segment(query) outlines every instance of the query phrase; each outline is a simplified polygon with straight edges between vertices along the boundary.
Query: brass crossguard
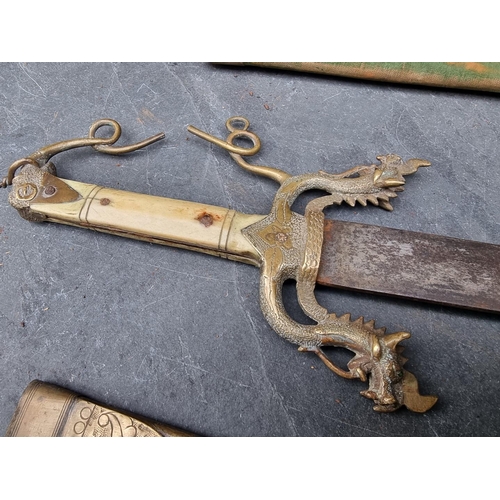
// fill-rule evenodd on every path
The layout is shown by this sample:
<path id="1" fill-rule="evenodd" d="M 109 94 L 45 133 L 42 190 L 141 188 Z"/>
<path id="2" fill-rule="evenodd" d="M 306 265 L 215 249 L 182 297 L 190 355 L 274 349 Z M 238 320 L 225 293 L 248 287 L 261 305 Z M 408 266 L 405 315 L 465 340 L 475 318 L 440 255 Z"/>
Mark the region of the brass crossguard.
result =
<path id="1" fill-rule="evenodd" d="M 413 411 L 424 412 L 435 404 L 437 397 L 419 395 L 416 378 L 401 367 L 406 360 L 401 355 L 402 348 L 397 343 L 411 336 L 406 331 L 385 335 L 385 328 L 376 329 L 373 321 L 365 322 L 362 317 L 352 322 L 349 313 L 339 317 L 330 313 L 317 302 L 314 292 L 321 256 L 324 226 L 324 207 L 345 201 L 353 207 L 357 201 L 364 206 L 369 202 L 391 211 L 390 199 L 395 197 L 405 183 L 404 176 L 416 172 L 419 167 L 431 165 L 427 160 L 412 159 L 405 162 L 397 155 L 378 156 L 381 165 L 359 166 L 337 175 L 322 172 L 293 176 L 279 169 L 248 164 L 240 155 L 254 155 L 261 145 L 258 136 L 248 130 L 249 121 L 241 117 L 233 117 L 225 123 L 230 133 L 225 142 L 190 126 L 189 131 L 229 151 L 231 156 L 240 166 L 256 174 L 268 177 L 280 183 L 270 214 L 263 219 L 243 229 L 242 233 L 255 248 L 261 259 L 260 301 L 263 313 L 273 329 L 282 337 L 299 346 L 299 351 L 312 351 L 335 373 L 346 378 L 358 378 L 369 383 L 369 389 L 360 394 L 375 401 L 374 410 L 382 412 L 391 412 L 403 405 Z M 315 321 L 315 325 L 301 325 L 288 315 L 283 305 L 282 286 L 287 279 L 295 280 L 299 304 L 305 314 Z M 337 367 L 324 353 L 322 346 L 344 347 L 355 353 L 346 370 Z M 311 189 L 323 190 L 330 194 L 315 199 L 307 204 L 304 217 L 292 211 L 291 206 L 300 194 Z M 235 148 L 233 141 L 238 137 L 250 138 L 254 145 L 252 149 Z M 235 122 L 243 123 L 243 129 L 235 130 Z"/>
<path id="2" fill-rule="evenodd" d="M 299 350 L 313 352 L 335 373 L 345 378 L 357 378 L 370 384 L 361 394 L 375 402 L 374 410 L 388 413 L 404 405 L 412 411 L 425 412 L 437 401 L 436 397 L 419 395 L 417 379 L 402 367 L 405 361 L 398 343 L 410 336 L 406 331 L 386 335 L 384 328 L 375 328 L 374 321 L 365 322 L 362 317 L 352 322 L 348 313 L 342 316 L 330 313 L 317 302 L 314 292 L 322 250 L 324 230 L 324 207 L 345 202 L 350 205 L 370 203 L 392 211 L 390 200 L 403 190 L 406 176 L 431 163 L 420 159 L 403 160 L 397 155 L 378 156 L 379 165 L 357 166 L 341 174 L 318 173 L 293 176 L 281 169 L 248 163 L 243 157 L 255 155 L 260 149 L 261 143 L 257 135 L 249 130 L 249 121 L 242 117 L 232 117 L 226 123 L 229 134 L 225 141 L 191 126 L 187 128 L 190 132 L 227 150 L 236 163 L 250 172 L 273 179 L 280 184 L 270 212 L 267 216 L 240 213 L 227 208 L 124 191 L 58 178 L 49 159 L 59 152 L 88 145 L 106 154 L 124 154 L 148 145 L 164 137 L 162 133 L 130 146 L 114 146 L 122 131 L 115 120 L 99 120 L 91 126 L 88 137 L 55 143 L 13 163 L 2 183 L 3 187 L 13 184 L 8 200 L 24 218 L 33 221 L 57 222 L 160 244 L 184 248 L 254 265 L 261 267 L 260 300 L 263 314 L 274 330 L 282 337 L 299 346 Z M 293 320 L 285 310 L 282 297 L 283 284 L 288 279 L 295 280 L 300 307 L 316 324 L 304 325 Z M 345 370 L 335 365 L 322 350 L 324 346 L 344 347 L 355 353 Z M 291 210 L 292 204 L 302 192 L 317 189 L 328 193 L 309 202 L 303 216 Z M 95 138 L 96 131 L 102 126 L 111 126 L 114 134 L 107 138 Z M 249 140 L 253 145 L 247 149 L 234 142 L 242 138 Z"/>

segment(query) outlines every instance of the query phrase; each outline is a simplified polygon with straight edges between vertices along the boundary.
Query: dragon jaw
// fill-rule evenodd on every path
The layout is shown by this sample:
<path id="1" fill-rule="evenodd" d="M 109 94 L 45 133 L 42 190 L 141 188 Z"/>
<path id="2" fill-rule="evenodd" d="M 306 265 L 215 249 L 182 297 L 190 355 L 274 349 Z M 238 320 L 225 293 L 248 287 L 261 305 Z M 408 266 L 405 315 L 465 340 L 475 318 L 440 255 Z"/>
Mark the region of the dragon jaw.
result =
<path id="1" fill-rule="evenodd" d="M 380 336 L 372 333 L 371 349 L 363 352 L 357 352 L 355 357 L 347 364 L 351 374 L 363 374 L 362 379 L 369 379 L 369 388 L 359 394 L 374 401 L 375 405 L 373 410 L 386 413 L 394 411 L 403 406 L 414 412 L 424 412 L 431 408 L 437 401 L 436 396 L 423 396 L 419 393 L 417 380 L 414 375 L 403 368 L 404 363 L 408 360 L 401 355 L 403 348 L 397 345 L 401 340 L 411 337 L 408 332 L 397 332 L 392 334 Z"/>

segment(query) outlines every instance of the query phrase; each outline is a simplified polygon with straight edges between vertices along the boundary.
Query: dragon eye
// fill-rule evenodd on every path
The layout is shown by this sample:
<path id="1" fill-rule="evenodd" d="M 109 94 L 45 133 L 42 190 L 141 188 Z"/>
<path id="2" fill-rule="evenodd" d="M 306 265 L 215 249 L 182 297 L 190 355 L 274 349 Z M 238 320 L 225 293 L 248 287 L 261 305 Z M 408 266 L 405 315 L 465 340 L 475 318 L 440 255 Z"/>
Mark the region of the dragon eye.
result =
<path id="1" fill-rule="evenodd" d="M 373 337 L 372 352 L 373 356 L 377 359 L 380 359 L 381 353 L 381 349 L 380 344 L 377 338 L 375 337 Z"/>
<path id="2" fill-rule="evenodd" d="M 388 374 L 390 378 L 394 381 L 398 381 L 402 379 L 403 375 L 403 371 L 402 370 L 399 366 L 395 364 L 391 364 L 388 368 Z"/>

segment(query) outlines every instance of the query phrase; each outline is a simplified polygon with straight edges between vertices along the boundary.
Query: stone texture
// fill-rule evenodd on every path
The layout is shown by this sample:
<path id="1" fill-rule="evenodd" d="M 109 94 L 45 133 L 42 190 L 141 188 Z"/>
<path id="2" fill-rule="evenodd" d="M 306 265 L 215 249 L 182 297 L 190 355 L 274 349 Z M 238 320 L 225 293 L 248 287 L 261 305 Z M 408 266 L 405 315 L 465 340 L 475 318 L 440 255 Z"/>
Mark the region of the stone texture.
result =
<path id="1" fill-rule="evenodd" d="M 320 302 L 332 312 L 366 316 L 391 331 L 408 330 L 413 334 L 406 344 L 407 368 L 417 376 L 423 393 L 439 395 L 439 403 L 425 416 L 404 411 L 381 415 L 372 411 L 370 402 L 357 394 L 367 385 L 334 376 L 311 354 L 301 353 L 274 333 L 263 319 L 258 300 L 259 271 L 252 267 L 178 249 L 172 249 L 70 227 L 25 221 L 9 206 L 6 190 L 0 192 L 0 435 L 4 434 L 22 391 L 36 377 L 101 401 L 206 436 L 498 436 L 500 427 L 500 324 L 496 316 L 325 289 L 317 291 Z M 86 150 L 71 151 L 55 158 L 59 176 L 116 188 L 219 205 L 250 213 L 268 213 L 277 186 L 273 182 L 244 172 L 221 150 L 187 133 L 188 123 L 224 138 L 226 118 L 244 114 L 264 144 L 255 162 L 279 167 L 295 174 L 320 170 L 339 172 L 355 165 L 373 163 L 377 155 L 391 153 L 428 159 L 433 165 L 408 178 L 406 190 L 395 200 L 392 214 L 374 207 L 330 208 L 328 217 L 500 244 L 499 109 L 496 95 L 451 90 L 390 85 L 281 71 L 216 66 L 206 63 L 125 64 L 1 64 L 0 69 L 0 163 L 4 172 L 12 162 L 49 143 L 86 134 L 92 121 L 106 117 L 117 119 L 123 127 L 122 143 L 131 142 L 164 130 L 167 140 L 136 153 L 117 158 Z M 285 297 L 294 308 L 293 287 L 286 287 Z M 331 353 L 344 363 L 348 356 Z"/>

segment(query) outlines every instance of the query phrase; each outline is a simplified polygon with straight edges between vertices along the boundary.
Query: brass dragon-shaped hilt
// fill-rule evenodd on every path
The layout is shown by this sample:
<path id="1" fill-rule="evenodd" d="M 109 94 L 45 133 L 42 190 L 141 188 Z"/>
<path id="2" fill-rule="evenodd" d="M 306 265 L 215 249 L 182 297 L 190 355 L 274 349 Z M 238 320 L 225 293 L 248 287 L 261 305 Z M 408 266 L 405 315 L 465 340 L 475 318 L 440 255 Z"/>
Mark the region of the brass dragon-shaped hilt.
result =
<path id="1" fill-rule="evenodd" d="M 253 155 L 260 150 L 260 141 L 257 135 L 249 130 L 249 121 L 242 117 L 232 117 L 225 123 L 230 133 L 225 142 L 192 126 L 187 129 L 194 134 L 226 149 L 237 164 L 249 171 L 276 180 L 280 185 L 268 216 L 244 229 L 243 234 L 256 249 L 261 258 L 260 300 L 263 313 L 273 329 L 282 337 L 299 346 L 299 350 L 313 352 L 335 373 L 345 378 L 356 378 L 369 382 L 369 388 L 360 394 L 375 401 L 374 411 L 391 412 L 404 405 L 412 411 L 425 412 L 438 400 L 435 396 L 420 396 L 415 376 L 402 368 L 406 360 L 401 354 L 402 348 L 398 343 L 411 336 L 408 332 L 385 333 L 385 328 L 375 328 L 374 320 L 365 322 L 362 316 L 353 322 L 348 314 L 340 316 L 329 312 L 317 302 L 314 292 L 321 256 L 324 228 L 324 207 L 345 202 L 352 206 L 357 202 L 364 206 L 369 202 L 387 210 L 393 210 L 390 199 L 397 196 L 396 192 L 404 190 L 405 176 L 416 172 L 419 167 L 430 166 L 428 160 L 412 159 L 405 162 L 398 156 L 392 154 L 378 157 L 379 165 L 357 166 L 341 174 L 318 173 L 293 176 L 277 168 L 249 164 L 242 157 Z M 295 280 L 299 304 L 305 314 L 315 321 L 314 325 L 300 324 L 289 316 L 283 304 L 282 293 L 283 283 L 289 279 Z M 344 370 L 335 365 L 321 349 L 326 345 L 346 348 L 355 354 Z M 292 204 L 301 193 L 318 188 L 328 194 L 308 202 L 304 216 L 291 211 Z M 234 143 L 239 137 L 252 141 L 252 148 L 241 147 Z"/>

